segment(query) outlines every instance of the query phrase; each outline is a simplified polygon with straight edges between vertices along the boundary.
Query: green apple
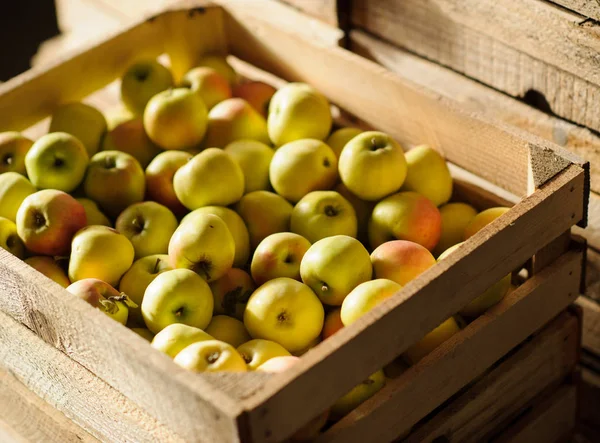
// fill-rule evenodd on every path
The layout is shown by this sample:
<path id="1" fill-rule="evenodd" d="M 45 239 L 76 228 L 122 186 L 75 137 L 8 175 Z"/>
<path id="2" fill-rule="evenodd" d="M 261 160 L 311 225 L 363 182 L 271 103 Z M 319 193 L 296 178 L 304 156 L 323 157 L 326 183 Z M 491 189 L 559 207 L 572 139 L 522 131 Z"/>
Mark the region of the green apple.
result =
<path id="1" fill-rule="evenodd" d="M 157 155 L 150 163 L 145 170 L 147 199 L 155 201 L 169 208 L 175 215 L 180 216 L 184 214 L 188 211 L 177 198 L 174 188 L 173 181 L 174 176 L 178 169 L 185 165 L 188 161 L 192 159 L 193 155 L 184 151 L 166 151 Z"/>
<path id="2" fill-rule="evenodd" d="M 71 135 L 63 132 L 55 132 L 43 136 L 35 142 L 25 157 L 25 163 L 28 176 L 35 187 L 42 189 L 55 189 L 67 192 L 71 192 L 76 189 L 83 179 L 85 174 L 89 159 L 88 155 L 84 146 L 78 139 Z"/>
<path id="3" fill-rule="evenodd" d="M 233 89 L 233 96 L 241 98 L 245 100 L 264 117 L 268 118 L 268 110 L 270 101 L 277 90 L 272 86 L 261 81 L 249 81 L 236 85 Z"/>
<path id="4" fill-rule="evenodd" d="M 2 248 L 14 255 L 18 258 L 23 259 L 26 253 L 25 246 L 18 234 L 16 224 L 12 221 L 4 217 L 0 217 L 0 248 Z"/>
<path id="5" fill-rule="evenodd" d="M 66 288 L 66 290 L 87 302 L 92 306 L 98 309 L 125 326 L 128 316 L 128 308 L 136 306 L 126 295 L 121 293 L 109 284 L 101 280 L 93 278 L 88 278 L 73 283 Z"/>
<path id="6" fill-rule="evenodd" d="M 454 317 L 451 317 L 417 342 L 411 346 L 403 353 L 403 357 L 409 364 L 413 365 L 423 358 L 447 340 L 460 331 L 460 329 Z"/>
<path id="7" fill-rule="evenodd" d="M 439 206 L 449 201 L 452 194 L 453 186 L 453 180 L 445 160 L 437 151 L 426 145 L 421 145 L 409 150 L 406 154 L 406 159 L 408 168 L 406 178 L 401 189 L 405 190 L 418 192 L 428 198 L 437 206 Z"/>
<path id="8" fill-rule="evenodd" d="M 342 304 L 340 316 L 343 323 L 346 326 L 353 323 L 366 313 L 382 302 L 395 294 L 403 287 L 397 283 L 386 279 L 376 279 L 360 284 L 347 295 Z"/>
<path id="9" fill-rule="evenodd" d="M 300 281 L 300 268 L 303 257 L 311 245 L 309 241 L 303 237 L 297 234 L 285 232 L 270 235 L 262 241 L 256 249 L 253 256 L 251 264 L 251 270 L 252 278 L 258 286 L 270 280 L 280 277 L 286 277 Z"/>
<path id="10" fill-rule="evenodd" d="M 143 325 L 144 324 L 141 312 L 141 307 L 145 291 L 148 285 L 161 273 L 172 269 L 169 263 L 168 255 L 164 254 L 158 254 L 156 255 L 150 255 L 136 260 L 123 276 L 120 281 L 119 286 L 119 290 L 129 296 L 139 307 L 130 309 L 129 318 L 130 323 Z"/>
<path id="11" fill-rule="evenodd" d="M 142 168 L 146 168 L 153 158 L 161 152 L 161 149 L 152 142 L 145 131 L 142 118 L 138 117 L 132 117 L 128 118 L 124 118 L 106 133 L 102 143 L 102 151 L 119 151 L 127 153 L 133 156 L 140 164 Z"/>
<path id="12" fill-rule="evenodd" d="M 477 214 L 477 210 L 468 204 L 459 202 L 443 204 L 439 209 L 441 218 L 441 232 L 440 239 L 434 250 L 434 255 L 438 256 L 452 246 L 457 244 L 463 241 L 463 237 L 465 230 Z"/>
<path id="13" fill-rule="evenodd" d="M 67 256 L 71 248 L 71 241 L 76 233 L 87 224 L 85 211 L 82 205 L 71 196 L 61 191 L 47 189 L 32 194 L 25 198 L 18 211 L 16 223 L 18 235 L 23 241 L 27 249 L 37 254 L 53 256 Z"/>
<path id="14" fill-rule="evenodd" d="M 0 216 L 15 222 L 18 210 L 25 198 L 37 191 L 36 187 L 32 185 L 28 179 L 19 173 L 13 172 L 7 172 L 0 174 Z"/>
<path id="15" fill-rule="evenodd" d="M 144 327 L 141 327 L 137 328 L 131 328 L 132 331 L 144 339 L 149 342 L 153 342 L 152 341 L 155 335 L 146 328 Z"/>
<path id="16" fill-rule="evenodd" d="M 323 95 L 309 85 L 302 83 L 289 83 L 278 90 L 273 96 L 269 105 L 268 128 L 269 137 L 277 147 L 299 139 L 311 139 L 324 140 L 330 132 L 332 124 L 332 117 L 328 101 Z"/>
<path id="17" fill-rule="evenodd" d="M 219 279 L 210 283 L 210 287 L 214 298 L 214 314 L 224 314 L 242 320 L 244 311 L 249 298 L 256 288 L 254 281 L 246 271 L 236 268 L 230 268 L 226 274 Z"/>
<path id="18" fill-rule="evenodd" d="M 366 201 L 359 198 L 348 190 L 343 183 L 340 183 L 333 189 L 345 198 L 352 206 L 354 208 L 357 220 L 357 238 L 366 244 L 368 241 L 368 225 L 375 202 Z"/>
<path id="19" fill-rule="evenodd" d="M 178 222 L 174 214 L 166 207 L 158 203 L 150 201 L 134 203 L 123 211 L 116 220 L 115 226 L 116 230 L 127 237 L 131 242 L 134 247 L 136 259 L 156 254 L 166 254 L 168 250 L 169 241 L 178 226 Z"/>
<path id="20" fill-rule="evenodd" d="M 206 328 L 210 322 L 213 312 L 213 298 L 209 287 L 205 280 L 189 269 L 174 269 L 159 274 L 148 286 L 144 294 L 141 309 L 144 321 L 149 330 L 156 334 L 169 325 L 175 323 L 182 323 L 202 329 Z"/>
<path id="21" fill-rule="evenodd" d="M 174 359 L 175 363 L 184 368 L 196 372 L 217 372 L 221 371 L 238 372 L 247 372 L 246 364 L 235 348 L 229 344 L 218 340 L 207 340 L 192 344 L 180 351 Z"/>
<path id="22" fill-rule="evenodd" d="M 385 386 L 385 376 L 383 370 L 379 370 L 355 387 L 349 392 L 339 399 L 334 404 L 331 409 L 330 418 L 335 421 L 338 420 L 356 408 L 374 395 Z"/>
<path id="23" fill-rule="evenodd" d="M 270 188 L 269 175 L 269 169 L 271 160 L 274 154 L 273 149 L 261 142 L 255 140 L 243 139 L 228 144 L 224 149 L 240 166 L 243 172 L 245 181 L 245 193 L 248 193 L 259 190 L 267 190 Z"/>
<path id="24" fill-rule="evenodd" d="M 215 315 L 208 326 L 205 331 L 217 340 L 225 342 L 236 348 L 242 344 L 247 342 L 251 339 L 242 321 L 226 315 Z"/>
<path id="25" fill-rule="evenodd" d="M 493 207 L 485 210 L 476 215 L 466 227 L 463 236 L 463 240 L 466 240 L 472 236 L 480 230 L 504 214 L 509 211 L 510 208 L 506 207 Z"/>
<path id="26" fill-rule="evenodd" d="M 343 235 L 352 237 L 356 237 L 357 233 L 357 219 L 354 209 L 350 203 L 338 193 L 334 191 L 313 191 L 304 196 L 295 206 L 292 212 L 290 225 L 291 231 L 303 236 L 312 243 L 327 237 L 338 235 Z"/>
<path id="27" fill-rule="evenodd" d="M 197 65 L 201 67 L 208 67 L 213 69 L 219 73 L 222 76 L 227 79 L 230 85 L 233 86 L 238 82 L 238 75 L 233 68 L 227 61 L 226 57 L 218 55 L 210 55 L 210 54 L 202 57 Z"/>
<path id="28" fill-rule="evenodd" d="M 97 204 L 93 201 L 89 199 L 85 198 L 77 198 L 76 200 L 83 205 L 86 214 L 87 224 L 88 226 L 95 225 L 101 225 L 110 227 L 112 226 L 111 222 L 104 213 L 102 213 Z"/>
<path id="29" fill-rule="evenodd" d="M 130 241 L 116 230 L 108 227 L 95 225 L 86 227 L 80 230 L 73 239 L 71 247 L 71 257 L 69 262 L 68 275 L 72 282 L 88 278 L 94 278 L 102 280 L 113 286 L 117 286 L 121 278 L 129 269 L 133 263 L 135 251 Z"/>
<path id="30" fill-rule="evenodd" d="M 167 90 L 157 94 L 147 104 L 143 117 L 144 127 L 149 138 L 160 147 L 166 150 L 184 150 L 198 146 L 203 139 L 207 129 L 208 112 L 206 106 L 200 97 L 188 88 L 177 88 Z"/>
<path id="31" fill-rule="evenodd" d="M 92 156 L 100 149 L 101 143 L 107 129 L 107 123 L 105 118 L 99 110 L 92 106 L 78 102 L 74 102 L 65 104 L 57 108 L 52 114 L 49 132 L 64 132 L 72 135 L 82 142 L 89 158 Z"/>
<path id="32" fill-rule="evenodd" d="M 27 153 L 33 144 L 33 141 L 16 131 L 0 132 L 0 173 L 10 172 L 14 172 L 25 175 L 26 171 L 25 164 L 25 158 Z"/>
<path id="33" fill-rule="evenodd" d="M 26 263 L 44 275 L 65 288 L 69 286 L 71 283 L 63 269 L 54 258 L 46 256 L 34 256 L 25 260 Z M 2 222 L 0 219 L 0 231 L 2 231 Z"/>
<path id="34" fill-rule="evenodd" d="M 270 142 L 267 131 L 267 125 L 264 117 L 244 100 L 240 98 L 231 98 L 221 102 L 213 107 L 208 114 L 208 126 L 205 139 L 202 145 L 208 148 L 213 147 L 223 148 L 230 143 L 238 140 L 245 139 L 256 140 L 266 144 Z"/>
<path id="35" fill-rule="evenodd" d="M 154 348 L 168 355 L 173 358 L 183 349 L 192 344 L 200 341 L 213 340 L 213 338 L 201 329 L 181 323 L 174 323 L 167 326 L 154 336 L 151 345 Z"/>
<path id="36" fill-rule="evenodd" d="M 320 335 L 323 326 L 324 316 L 323 306 L 318 298 L 309 287 L 293 279 L 284 277 L 271 280 L 262 285 L 253 293 L 248 302 L 244 316 L 244 323 L 248 331 L 253 338 L 260 338 L 275 341 L 291 352 L 297 351 L 306 347 Z"/>
<path id="37" fill-rule="evenodd" d="M 281 146 L 275 153 L 271 161 L 269 173 L 271 184 L 277 193 L 293 203 L 297 202 L 308 193 L 317 190 L 328 190 L 334 187 L 338 177 L 337 166 L 337 160 L 331 148 L 321 141 L 313 139 L 301 139 Z"/>
<path id="38" fill-rule="evenodd" d="M 383 278 L 391 280 L 403 286 L 410 282 L 431 267 L 436 264 L 436 260 L 429 250 L 422 246 L 414 242 L 403 240 L 394 240 L 383 243 L 374 250 L 371 256 L 375 278 Z"/>
<path id="39" fill-rule="evenodd" d="M 254 191 L 243 196 L 239 202 L 235 205 L 235 210 L 243 219 L 248 229 L 250 240 L 251 248 L 254 249 L 267 237 L 272 234 L 276 233 L 289 231 L 291 214 L 293 210 L 293 206 L 286 200 L 282 197 L 274 193 L 266 191 Z"/>
<path id="40" fill-rule="evenodd" d="M 340 306 L 347 295 L 360 284 L 370 280 L 372 276 L 372 267 L 369 253 L 359 241 L 351 237 L 343 235 L 337 235 L 319 240 L 310 247 L 302 259 L 300 269 L 302 281 L 311 288 L 324 304 Z"/>
<path id="41" fill-rule="evenodd" d="M 232 97 L 232 93 L 230 85 L 227 79 L 214 69 L 207 67 L 196 67 L 185 74 L 183 78 L 180 86 L 191 89 L 201 98 L 209 110 L 219 103 Z"/>
<path id="42" fill-rule="evenodd" d="M 170 263 L 173 268 L 185 268 L 194 271 L 207 281 L 211 282 L 220 278 L 232 267 L 235 254 L 235 244 L 234 239 L 225 222 L 218 216 L 211 214 L 200 214 L 180 224 L 171 238 L 168 249 Z"/>
<path id="43" fill-rule="evenodd" d="M 356 136 L 362 133 L 363 131 L 357 128 L 351 127 L 345 127 L 336 130 L 327 138 L 326 143 L 334 152 L 338 160 L 343 149 L 346 144 Z"/>
<path id="44" fill-rule="evenodd" d="M 369 131 L 360 134 L 351 139 L 342 150 L 339 160 L 339 169 L 340 177 L 345 186 L 354 194 L 363 200 L 372 201 L 379 200 L 398 191 L 404 183 L 407 173 L 407 162 L 402 147 L 390 136 L 381 132 Z"/>
<path id="45" fill-rule="evenodd" d="M 249 371 L 253 371 L 272 358 L 286 356 L 291 356 L 291 354 L 281 345 L 273 341 L 261 339 L 254 339 L 244 343 L 237 347 L 237 349 L 246 363 Z"/>
<path id="46" fill-rule="evenodd" d="M 244 267 L 248 261 L 250 253 L 250 243 L 248 231 L 242 218 L 234 211 L 228 208 L 221 206 L 206 206 L 195 210 L 183 218 L 182 223 L 204 214 L 212 214 L 217 216 L 224 221 L 233 237 L 235 245 L 235 253 L 233 266 L 240 267 Z"/>
<path id="47" fill-rule="evenodd" d="M 91 158 L 84 181 L 84 191 L 87 197 L 96 202 L 106 214 L 112 217 L 116 217 L 127 207 L 144 199 L 145 189 L 145 179 L 144 172 L 139 163 L 133 156 L 119 151 L 103 151 L 96 154 Z"/>
<path id="48" fill-rule="evenodd" d="M 176 172 L 173 179 L 174 190 L 179 201 L 186 207 L 191 210 L 210 205 L 226 206 L 236 202 L 244 195 L 244 176 L 242 170 L 236 161 L 228 154 L 221 149 L 215 148 L 209 148 L 196 155 Z"/>
<path id="49" fill-rule="evenodd" d="M 173 78 L 170 70 L 155 60 L 140 61 L 130 66 L 122 77 L 120 88 L 121 99 L 126 108 L 135 115 L 142 116 L 147 104 L 153 96 L 173 86 Z"/>

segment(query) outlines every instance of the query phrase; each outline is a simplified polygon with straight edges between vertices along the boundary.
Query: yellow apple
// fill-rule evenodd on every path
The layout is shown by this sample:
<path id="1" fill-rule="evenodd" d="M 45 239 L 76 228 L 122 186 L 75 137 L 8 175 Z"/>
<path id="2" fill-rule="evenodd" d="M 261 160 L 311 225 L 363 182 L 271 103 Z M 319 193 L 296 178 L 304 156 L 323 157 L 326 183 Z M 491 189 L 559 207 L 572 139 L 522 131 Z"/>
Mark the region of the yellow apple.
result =
<path id="1" fill-rule="evenodd" d="M 0 217 L 0 247 L 14 255 L 18 258 L 23 259 L 26 253 L 25 246 L 18 234 L 16 223 L 4 217 Z"/>
<path id="2" fill-rule="evenodd" d="M 458 203 L 449 203 L 442 205 L 439 209 L 441 217 L 441 232 L 440 239 L 434 250 L 434 255 L 438 256 L 447 249 L 463 241 L 463 237 L 465 229 L 476 216 L 478 212 L 473 207 L 465 203 L 456 202 Z"/>
<path id="3" fill-rule="evenodd" d="M 382 278 L 391 280 L 403 286 L 437 263 L 436 260 L 429 250 L 418 244 L 410 241 L 402 240 L 394 240 L 382 244 L 374 250 L 371 256 L 375 278 Z"/>
<path id="4" fill-rule="evenodd" d="M 85 148 L 88 157 L 92 157 L 100 148 L 102 140 L 107 130 L 107 123 L 104 116 L 99 110 L 92 106 L 78 102 L 72 102 L 60 106 L 52 113 L 49 132 L 64 132 L 72 135 L 82 142 Z"/>
<path id="5" fill-rule="evenodd" d="M 257 370 L 257 369 L 266 362 L 276 357 L 291 356 L 291 354 L 282 346 L 274 341 L 261 339 L 254 339 L 244 343 L 237 347 L 238 351 L 243 358 L 247 365 L 249 371 Z"/>
<path id="6" fill-rule="evenodd" d="M 302 259 L 300 270 L 302 281 L 311 288 L 324 304 L 340 306 L 347 295 L 360 284 L 370 280 L 372 275 L 372 267 L 369 253 L 359 241 L 351 237 L 343 235 L 336 235 L 319 240 L 310 247 Z"/>
<path id="7" fill-rule="evenodd" d="M 93 201 L 89 199 L 85 198 L 77 198 L 76 200 L 83 206 L 86 214 L 87 224 L 88 226 L 95 225 L 101 225 L 110 227 L 112 226 L 111 222 L 104 213 L 102 213 L 97 204 Z"/>
<path id="8" fill-rule="evenodd" d="M 227 99 L 231 98 L 232 94 L 231 88 L 227 79 L 214 69 L 207 67 L 196 67 L 186 73 L 183 78 L 180 86 L 191 89 L 194 92 L 201 98 L 209 110 L 219 103 Z"/>
<path id="9" fill-rule="evenodd" d="M 218 216 L 211 214 L 200 214 L 181 223 L 171 238 L 168 249 L 170 263 L 173 268 L 184 268 L 193 270 L 205 280 L 211 282 L 220 278 L 232 267 L 235 254 L 235 244 L 234 239 L 225 222 Z"/>
<path id="10" fill-rule="evenodd" d="M 185 348 L 176 355 L 174 362 L 185 369 L 197 372 L 217 372 L 221 371 L 238 372 L 246 372 L 247 370 L 245 362 L 234 347 L 224 342 L 217 340 L 207 340 L 194 343 Z"/>
<path id="11" fill-rule="evenodd" d="M 238 85 L 233 88 L 233 96 L 241 98 L 245 100 L 264 117 L 267 119 L 270 100 L 277 90 L 272 86 L 260 81 L 249 81 Z"/>
<path id="12" fill-rule="evenodd" d="M 109 284 L 101 280 L 93 278 L 87 278 L 73 283 L 66 288 L 66 290 L 87 302 L 92 306 L 98 309 L 121 324 L 125 325 L 128 317 L 128 310 L 130 306 L 135 307 L 136 305 L 124 294 L 122 294 Z"/>
<path id="13" fill-rule="evenodd" d="M 228 62 L 227 63 L 226 57 L 218 55 L 213 55 L 209 54 L 202 57 L 198 63 L 198 66 L 211 68 L 218 72 L 222 76 L 227 79 L 230 85 L 233 86 L 238 82 L 238 75 Z"/>
<path id="14" fill-rule="evenodd" d="M 160 148 L 153 143 L 145 132 L 142 119 L 139 117 L 133 117 L 128 119 L 123 119 L 110 130 L 105 136 L 102 143 L 102 150 L 107 151 L 113 151 L 115 150 L 127 153 L 131 155 L 138 160 L 142 168 L 146 168 L 153 158 L 161 152 Z"/>
<path id="15" fill-rule="evenodd" d="M 326 140 L 326 144 L 331 147 L 335 154 L 338 160 L 345 145 L 356 136 L 362 133 L 363 131 L 357 128 L 351 127 L 345 127 L 337 130 L 332 133 Z"/>
<path id="16" fill-rule="evenodd" d="M 334 404 L 331 409 L 330 418 L 335 421 L 338 420 L 356 408 L 361 404 L 370 398 L 385 386 L 385 376 L 383 370 L 379 370 L 370 376 L 364 381 L 355 387 L 349 392 L 339 399 Z"/>
<path id="17" fill-rule="evenodd" d="M 426 145 L 420 145 L 408 151 L 405 155 L 408 167 L 408 170 L 405 181 L 402 187 L 403 190 L 418 192 L 431 200 L 435 206 L 439 206 L 449 201 L 452 194 L 453 186 L 453 180 L 445 160 L 437 151 Z"/>
<path id="18" fill-rule="evenodd" d="M 294 356 L 288 354 L 277 356 L 270 358 L 262 363 L 257 367 L 254 370 L 262 372 L 276 373 L 283 372 L 296 365 L 296 363 L 300 361 L 300 357 Z"/>
<path id="19" fill-rule="evenodd" d="M 166 151 L 157 155 L 150 163 L 145 171 L 146 183 L 147 199 L 155 201 L 169 208 L 175 215 L 180 216 L 184 214 L 188 211 L 181 203 L 178 199 L 174 190 L 173 179 L 176 172 L 190 160 L 193 158 L 193 155 L 184 151 Z"/>
<path id="20" fill-rule="evenodd" d="M 64 270 L 57 262 L 54 258 L 46 256 L 34 256 L 25 260 L 25 262 L 36 270 L 65 288 L 71 284 Z M 0 220 L 0 233 L 2 230 L 2 220 Z"/>
<path id="21" fill-rule="evenodd" d="M 324 340 L 328 338 L 344 327 L 341 318 L 341 308 L 336 308 L 327 313 L 325 318 L 324 325 L 322 333 L 322 339 Z"/>
<path id="22" fill-rule="evenodd" d="M 207 333 L 216 339 L 227 343 L 236 348 L 242 344 L 248 342 L 251 338 L 246 329 L 242 321 L 225 315 L 215 315 L 212 319 L 205 331 Z"/>
<path id="23" fill-rule="evenodd" d="M 173 85 L 173 78 L 170 70 L 155 60 L 142 60 L 130 66 L 122 77 L 120 89 L 121 100 L 125 106 L 132 114 L 142 116 L 147 104 L 152 97 L 159 93 L 172 87 Z"/>
<path id="24" fill-rule="evenodd" d="M 243 314 L 248 300 L 250 296 L 256 288 L 254 281 L 246 271 L 236 268 L 230 268 L 226 274 L 219 279 L 210 283 L 210 287 L 214 298 L 214 314 L 224 314 L 238 319 L 243 321 Z"/>
<path id="25" fill-rule="evenodd" d="M 357 233 L 357 219 L 354 209 L 350 203 L 338 193 L 334 191 L 314 191 L 305 195 L 295 206 L 292 212 L 290 223 L 290 227 L 291 231 L 303 236 L 312 243 L 327 237 L 342 235 L 356 237 Z"/>
<path id="26" fill-rule="evenodd" d="M 511 208 L 503 207 L 493 207 L 485 210 L 476 215 L 466 227 L 463 236 L 463 240 L 466 240 L 472 236 L 484 227 L 507 212 Z"/>
<path id="27" fill-rule="evenodd" d="M 270 102 L 268 120 L 268 131 L 270 139 L 277 147 L 299 139 L 311 139 L 324 140 L 330 132 L 332 124 L 332 118 L 328 101 L 324 96 L 308 84 L 300 83 L 289 83 L 278 90 L 273 96 Z"/>
<path id="28" fill-rule="evenodd" d="M 261 242 L 254 252 L 251 264 L 251 274 L 253 279 L 258 286 L 270 280 L 280 277 L 286 277 L 300 281 L 300 269 L 302 258 L 311 246 L 310 242 L 300 235 L 288 232 L 271 234 Z"/>
<path id="29" fill-rule="evenodd" d="M 144 327 L 139 327 L 141 328 L 131 328 L 132 331 L 141 337 L 151 343 L 154 337 L 154 334 Z"/>
<path id="30" fill-rule="evenodd" d="M 221 149 L 215 148 L 209 148 L 196 155 L 176 172 L 173 179 L 174 191 L 179 201 L 190 210 L 212 205 L 226 206 L 237 202 L 244 195 L 244 175 L 239 165 L 231 156 Z"/>
<path id="31" fill-rule="evenodd" d="M 260 338 L 274 341 L 280 344 L 290 352 L 298 351 L 306 347 L 316 338 L 320 335 L 323 326 L 324 316 L 323 306 L 317 297 L 308 286 L 290 278 L 283 277 L 271 280 L 262 285 L 253 293 L 248 302 L 244 316 L 244 323 L 248 331 L 253 338 Z"/>
<path id="32" fill-rule="evenodd" d="M 37 191 L 36 187 L 32 185 L 28 179 L 22 175 L 16 172 L 7 172 L 0 174 L 0 216 L 15 222 L 18 210 L 25 198 Z"/>
<path id="33" fill-rule="evenodd" d="M 100 279 L 113 286 L 117 286 L 121 278 L 133 264 L 135 251 L 130 241 L 116 230 L 105 226 L 88 226 L 77 232 L 72 242 L 68 274 L 71 281 L 75 282 L 82 279 L 91 278 Z"/>
<path id="34" fill-rule="evenodd" d="M 348 190 L 343 183 L 340 183 L 333 189 L 347 200 L 351 204 L 354 209 L 357 220 L 357 238 L 367 245 L 368 242 L 368 225 L 371 214 L 375 205 L 375 202 L 366 201 L 359 198 Z"/>
<path id="35" fill-rule="evenodd" d="M 376 279 L 360 284 L 347 295 L 342 304 L 340 316 L 343 323 L 346 326 L 355 322 L 366 313 L 382 302 L 395 294 L 403 287 L 397 283 L 386 279 Z"/>
<path id="36" fill-rule="evenodd" d="M 404 352 L 403 357 L 409 364 L 413 365 L 427 355 L 452 336 L 460 331 L 460 329 L 456 321 L 452 316 L 420 340 L 411 346 Z"/>
<path id="37" fill-rule="evenodd" d="M 303 355 L 316 346 L 321 342 L 321 338 L 320 335 L 319 335 L 304 347 L 301 349 L 292 352 L 292 355 L 299 357 Z"/>
<path id="38" fill-rule="evenodd" d="M 167 326 L 155 335 L 151 342 L 151 346 L 173 358 L 183 349 L 192 344 L 200 341 L 213 340 L 213 338 L 201 329 L 181 323 L 174 323 Z"/>
<path id="39" fill-rule="evenodd" d="M 361 199 L 369 201 L 376 201 L 396 192 L 400 189 L 404 182 L 407 174 L 407 162 L 402 147 L 391 137 L 385 133 L 374 131 L 367 131 L 356 136 L 347 143 L 340 154 L 339 163 L 339 172 L 341 180 L 350 191 Z"/>
<path id="40" fill-rule="evenodd" d="M 243 172 L 245 181 L 244 192 L 248 193 L 259 190 L 267 190 L 270 188 L 269 175 L 269 169 L 271 160 L 274 154 L 273 149 L 261 142 L 255 140 L 243 139 L 228 144 L 224 149 L 239 165 Z"/>
<path id="41" fill-rule="evenodd" d="M 0 132 L 0 173 L 10 172 L 14 172 L 25 175 L 26 171 L 25 166 L 25 156 L 33 144 L 33 141 L 16 131 Z"/>
<path id="42" fill-rule="evenodd" d="M 282 145 L 275 153 L 271 161 L 269 173 L 271 184 L 277 193 L 293 203 L 297 202 L 308 193 L 317 190 L 328 190 L 334 187 L 338 177 L 337 168 L 337 160 L 331 148 L 321 141 L 313 139 L 302 139 Z"/>

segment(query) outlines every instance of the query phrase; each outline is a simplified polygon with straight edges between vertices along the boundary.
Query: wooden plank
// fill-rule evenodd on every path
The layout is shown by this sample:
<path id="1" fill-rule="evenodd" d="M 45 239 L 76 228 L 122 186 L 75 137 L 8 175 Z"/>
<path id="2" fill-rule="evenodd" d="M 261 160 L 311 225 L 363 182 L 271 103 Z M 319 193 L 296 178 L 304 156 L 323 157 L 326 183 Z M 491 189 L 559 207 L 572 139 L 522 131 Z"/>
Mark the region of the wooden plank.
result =
<path id="1" fill-rule="evenodd" d="M 580 16 L 542 1 L 505 0 L 501 2 L 470 0 L 407 0 L 400 2 L 389 0 L 359 0 L 353 3 L 353 24 L 366 29 L 396 44 L 517 97 L 523 97 L 530 89 L 543 94 L 554 113 L 562 117 L 597 130 L 600 129 L 600 109 L 594 105 L 600 97 L 598 62 L 596 56 L 600 42 L 595 25 L 591 23 L 578 24 L 584 20 Z"/>
<path id="2" fill-rule="evenodd" d="M 580 327 L 577 317 L 565 311 L 551 322 L 538 334 L 515 350 L 510 356 L 506 357 L 477 381 L 443 406 L 441 410 L 431 418 L 416 427 L 406 439 L 407 443 L 431 442 L 438 438 L 442 438 L 448 442 L 486 441 L 499 426 L 515 417 L 521 411 L 537 396 L 551 386 L 557 386 L 574 369 L 577 362 Z"/>
<path id="3" fill-rule="evenodd" d="M 338 15 L 338 0 L 280 0 L 298 9 L 331 25 L 335 26 L 339 26 Z"/>
<path id="4" fill-rule="evenodd" d="M 580 404 L 580 409 L 578 431 L 590 442 L 596 442 L 600 441 L 600 373 L 591 370 L 584 367 L 581 369 Z"/>
<path id="5" fill-rule="evenodd" d="M 586 297 L 580 297 L 577 299 L 577 303 L 583 310 L 583 317 L 582 340 L 583 347 L 593 353 L 600 357 L 600 305 L 596 302 Z"/>
<path id="6" fill-rule="evenodd" d="M 562 234 L 539 251 L 533 256 L 532 261 L 531 272 L 534 274 L 538 273 L 561 255 L 568 250 L 571 243 L 571 230 L 569 229 Z"/>
<path id="7" fill-rule="evenodd" d="M 552 0 L 552 2 L 558 4 L 587 17 L 597 20 L 600 20 L 600 3 L 595 0 Z"/>
<path id="8" fill-rule="evenodd" d="M 503 300 L 414 366 L 410 368 L 398 378 L 388 382 L 379 395 L 368 400 L 331 428 L 323 437 L 322 442 L 345 442 L 376 441 L 388 441 L 402 434 L 460 389 L 483 372 L 502 356 L 542 326 L 570 303 L 577 292 L 580 261 L 578 254 L 574 252 L 566 255 L 536 276 L 527 281 Z"/>
<path id="9" fill-rule="evenodd" d="M 600 253 L 593 249 L 589 248 L 587 252 L 586 282 L 586 291 L 584 295 L 600 304 Z"/>
<path id="10" fill-rule="evenodd" d="M 576 425 L 577 395 L 577 386 L 567 384 L 561 387 L 558 391 L 534 406 L 533 410 L 521 418 L 518 422 L 496 439 L 494 443 L 522 443 L 541 442 L 554 443 L 568 441 Z"/>

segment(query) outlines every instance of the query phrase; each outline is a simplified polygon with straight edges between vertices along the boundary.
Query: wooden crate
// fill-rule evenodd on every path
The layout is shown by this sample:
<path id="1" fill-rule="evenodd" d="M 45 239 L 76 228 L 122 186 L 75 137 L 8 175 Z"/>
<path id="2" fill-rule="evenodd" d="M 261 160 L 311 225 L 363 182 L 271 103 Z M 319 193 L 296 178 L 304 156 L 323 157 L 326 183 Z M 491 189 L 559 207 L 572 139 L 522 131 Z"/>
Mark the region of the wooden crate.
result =
<path id="1" fill-rule="evenodd" d="M 206 52 L 228 53 L 286 79 L 311 83 L 345 111 L 388 133 L 407 146 L 425 142 L 440 150 L 456 167 L 478 175 L 518 201 L 510 211 L 470 239 L 457 252 L 419 277 L 357 322 L 305 354 L 298 366 L 283 374 L 192 374 L 179 368 L 136 335 L 74 297 L 9 254 L 0 251 L 0 357 L 2 364 L 24 384 L 101 440 L 120 441 L 186 440 L 191 441 L 282 441 L 359 382 L 389 362 L 496 281 L 534 256 L 531 277 L 502 301 L 400 377 L 389 381 L 382 391 L 321 436 L 323 441 L 337 441 L 340 430 L 353 429 L 346 441 L 384 441 L 403 433 L 483 372 L 571 303 L 581 287 L 583 254 L 581 248 L 571 245 L 565 233 L 576 223 L 585 224 L 588 182 L 585 163 L 550 143 L 458 107 L 456 103 L 411 83 L 349 52 L 298 35 L 283 24 L 262 19 L 237 2 L 219 1 L 219 7 L 195 1 L 157 16 L 44 69 L 36 69 L 0 86 L 0 110 L 0 130 L 27 128 L 47 116 L 61 102 L 81 99 L 111 83 L 136 58 L 167 54 L 178 78 Z M 505 199 L 460 182 L 458 188 L 488 204 Z"/>

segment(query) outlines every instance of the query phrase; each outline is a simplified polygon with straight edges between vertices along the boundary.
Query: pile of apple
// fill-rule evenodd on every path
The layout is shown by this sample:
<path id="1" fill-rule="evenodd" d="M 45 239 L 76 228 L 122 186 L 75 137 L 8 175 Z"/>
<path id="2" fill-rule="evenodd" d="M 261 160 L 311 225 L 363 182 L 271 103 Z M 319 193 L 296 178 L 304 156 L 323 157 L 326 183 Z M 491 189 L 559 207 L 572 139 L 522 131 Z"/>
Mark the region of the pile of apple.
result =
<path id="1" fill-rule="evenodd" d="M 387 134 L 347 127 L 332 131 L 332 116 L 327 98 L 307 84 L 291 83 L 277 90 L 262 82 L 240 80 L 225 58 L 209 55 L 175 85 L 170 69 L 153 60 L 139 62 L 127 69 L 121 81 L 122 109 L 108 120 L 95 108 L 79 102 L 58 106 L 51 118 L 49 133 L 34 142 L 17 132 L 0 133 L 0 245 L 62 286 L 152 342 L 152 346 L 170 355 L 179 366 L 195 371 L 280 371 L 294 364 L 302 353 L 356 320 L 448 254 L 508 208 L 493 208 L 479 213 L 468 204 L 450 201 L 453 185 L 445 159 L 427 145 L 406 151 Z M 473 319 L 504 297 L 510 288 L 510 274 L 409 349 L 403 357 L 411 365 L 458 331 L 463 321 Z M 382 387 L 386 379 L 382 369 L 345 396 L 332 409 L 332 418 L 339 418 Z"/>

